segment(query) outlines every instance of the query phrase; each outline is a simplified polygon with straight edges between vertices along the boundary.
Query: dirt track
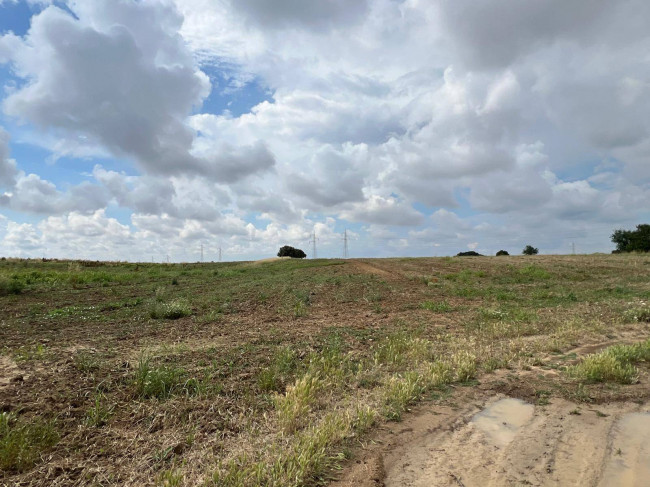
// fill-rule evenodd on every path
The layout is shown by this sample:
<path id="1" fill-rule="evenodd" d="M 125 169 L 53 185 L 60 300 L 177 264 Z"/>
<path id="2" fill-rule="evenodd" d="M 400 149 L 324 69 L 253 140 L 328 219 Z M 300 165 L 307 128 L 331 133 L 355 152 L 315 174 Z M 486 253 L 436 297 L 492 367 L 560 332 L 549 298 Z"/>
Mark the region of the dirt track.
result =
<path id="1" fill-rule="evenodd" d="M 363 487 L 508 486 L 523 485 L 546 486 L 648 486 L 650 481 L 650 404 L 620 403 L 590 407 L 555 398 L 548 405 L 538 406 L 501 395 L 483 399 L 468 391 L 455 398 L 462 406 L 424 407 L 404 422 L 384 431 L 377 441 L 380 447 L 350 469 L 344 479 L 334 485 L 338 487 Z"/>

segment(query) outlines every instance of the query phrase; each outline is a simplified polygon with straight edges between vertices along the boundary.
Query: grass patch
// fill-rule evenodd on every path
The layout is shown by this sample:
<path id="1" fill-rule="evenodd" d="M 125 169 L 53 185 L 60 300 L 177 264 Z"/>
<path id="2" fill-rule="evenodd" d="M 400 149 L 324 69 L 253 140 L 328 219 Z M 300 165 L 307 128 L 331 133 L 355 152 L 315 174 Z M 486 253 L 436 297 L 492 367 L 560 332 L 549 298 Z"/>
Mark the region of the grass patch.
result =
<path id="1" fill-rule="evenodd" d="M 290 347 L 280 347 L 275 353 L 269 367 L 263 368 L 258 375 L 258 385 L 261 390 L 265 392 L 270 392 L 274 391 L 278 392 L 284 388 L 287 383 L 292 377 L 299 363 L 296 352 Z"/>
<path id="2" fill-rule="evenodd" d="M 0 277 L 0 296 L 17 295 L 22 293 L 26 286 L 24 282 L 18 279 L 4 277 Z"/>
<path id="3" fill-rule="evenodd" d="M 638 362 L 650 360 L 650 340 L 641 343 L 632 345 L 615 345 L 599 353 L 588 356 L 580 363 L 567 369 L 568 374 L 578 380 L 589 383 L 602 382 L 615 382 L 625 384 L 635 383 L 638 378 L 638 371 L 634 364 Z"/>
<path id="4" fill-rule="evenodd" d="M 106 404 L 106 399 L 104 395 L 99 392 L 95 397 L 93 406 L 87 411 L 85 419 L 85 424 L 90 427 L 101 427 L 107 424 L 113 413 L 114 407 Z"/>
<path id="5" fill-rule="evenodd" d="M 630 309 L 624 312 L 624 318 L 626 322 L 639 322 L 650 323 L 650 308 L 646 307 L 640 307 L 636 308 Z"/>
<path id="6" fill-rule="evenodd" d="M 476 378 L 478 366 L 478 361 L 476 356 L 471 352 L 467 350 L 462 350 L 455 353 L 452 357 L 453 369 L 455 373 L 455 378 L 459 383 L 468 382 Z"/>
<path id="7" fill-rule="evenodd" d="M 192 311 L 188 302 L 182 299 L 176 299 L 166 302 L 155 301 L 151 306 L 150 313 L 150 317 L 154 319 L 165 319 L 174 320 L 191 315 Z"/>
<path id="8" fill-rule="evenodd" d="M 430 301 L 425 301 L 420 304 L 420 308 L 423 309 L 438 313 L 443 313 L 452 311 L 453 308 L 445 301 L 438 302 Z"/>
<path id="9" fill-rule="evenodd" d="M 420 375 L 416 372 L 409 372 L 400 377 L 392 377 L 385 387 L 384 398 L 384 414 L 386 418 L 395 421 L 401 420 L 402 414 L 406 411 L 408 406 L 418 401 L 425 390 L 425 384 Z"/>
<path id="10" fill-rule="evenodd" d="M 373 356 L 375 364 L 380 365 L 391 365 L 398 366 L 407 362 L 416 363 L 431 356 L 431 343 L 427 340 L 414 337 L 405 332 L 401 332 L 389 336 L 382 340 L 376 348 Z"/>
<path id="11" fill-rule="evenodd" d="M 96 371 L 100 369 L 100 364 L 99 360 L 96 355 L 87 351 L 79 351 L 74 357 L 73 362 L 76 369 L 83 373 L 91 373 Z"/>
<path id="12" fill-rule="evenodd" d="M 32 420 L 28 423 L 20 420 L 10 413 L 0 413 L 0 469 L 11 472 L 23 472 L 31 468 L 39 460 L 41 453 L 55 445 L 59 440 L 59 435 L 56 429 L 54 421 Z"/>
<path id="13" fill-rule="evenodd" d="M 137 396 L 144 399 L 151 398 L 166 399 L 174 395 L 180 395 L 195 396 L 207 392 L 207 387 L 203 382 L 193 377 L 189 377 L 185 370 L 181 368 L 167 365 L 157 366 L 152 365 L 150 357 L 144 356 L 140 358 L 135 374 L 134 382 Z"/>
<path id="14" fill-rule="evenodd" d="M 285 395 L 276 395 L 274 398 L 274 403 L 277 413 L 278 422 L 282 430 L 287 433 L 293 433 L 307 422 L 312 406 L 317 403 L 318 393 L 322 386 L 322 382 L 319 378 L 310 374 L 306 374 L 292 385 L 288 386 Z"/>
<path id="15" fill-rule="evenodd" d="M 246 455 L 241 455 L 227 462 L 221 462 L 206 485 L 217 487 L 264 487 L 268 486 L 299 487 L 325 485 L 331 478 L 329 472 L 335 467 L 341 464 L 345 457 L 344 451 L 336 447 L 355 432 L 355 424 L 359 426 L 367 426 L 368 419 L 372 413 L 363 414 L 364 420 L 355 423 L 353 416 L 343 411 L 329 413 L 318 423 L 300 432 L 286 442 L 278 442 L 268 447 L 267 459 L 252 459 Z"/>

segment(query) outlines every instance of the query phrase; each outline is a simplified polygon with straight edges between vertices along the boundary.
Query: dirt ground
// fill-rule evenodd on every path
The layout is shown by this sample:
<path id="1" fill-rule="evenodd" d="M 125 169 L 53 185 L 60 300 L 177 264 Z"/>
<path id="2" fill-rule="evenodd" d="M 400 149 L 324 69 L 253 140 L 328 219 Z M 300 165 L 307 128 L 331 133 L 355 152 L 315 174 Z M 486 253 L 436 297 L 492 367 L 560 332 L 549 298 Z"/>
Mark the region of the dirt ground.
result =
<path id="1" fill-rule="evenodd" d="M 363 446 L 338 480 L 329 487 L 427 487 L 458 486 L 462 487 L 543 486 L 643 487 L 650 485 L 650 401 L 644 392 L 632 400 L 605 401 L 598 404 L 580 403 L 556 397 L 548 401 L 540 401 L 520 381 L 526 377 L 509 378 L 512 387 L 503 387 L 505 373 L 499 372 L 474 388 L 458 386 L 446 400 L 418 406 L 400 423 L 387 423 Z M 638 388 L 647 391 L 650 386 L 646 376 Z M 605 348 L 606 344 L 594 344 L 584 350 Z M 496 392 L 500 389 L 512 395 Z"/>

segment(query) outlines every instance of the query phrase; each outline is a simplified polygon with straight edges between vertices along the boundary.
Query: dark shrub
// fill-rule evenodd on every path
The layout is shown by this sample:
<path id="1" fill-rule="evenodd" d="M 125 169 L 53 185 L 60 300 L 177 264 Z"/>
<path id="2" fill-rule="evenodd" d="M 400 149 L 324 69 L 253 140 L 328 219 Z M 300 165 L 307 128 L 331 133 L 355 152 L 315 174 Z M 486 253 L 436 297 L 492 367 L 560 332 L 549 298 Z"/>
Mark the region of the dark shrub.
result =
<path id="1" fill-rule="evenodd" d="M 615 253 L 630 252 L 636 251 L 643 252 L 650 252 L 650 224 L 639 224 L 634 231 L 618 230 L 614 231 L 611 237 L 612 242 L 616 244 L 617 247 Z"/>
<path id="2" fill-rule="evenodd" d="M 0 276 L 0 296 L 3 296 L 13 294 L 21 294 L 25 287 L 25 283 L 23 281 L 16 279 L 8 279 Z"/>
<path id="3" fill-rule="evenodd" d="M 456 255 L 458 256 L 482 256 L 482 254 L 480 254 L 474 251 L 469 251 L 465 252 L 461 252 Z"/>
<path id="4" fill-rule="evenodd" d="M 301 249 L 297 249 L 287 245 L 285 245 L 279 249 L 277 256 L 280 257 L 284 257 L 299 258 L 301 259 L 306 257 L 306 254 Z"/>
<path id="5" fill-rule="evenodd" d="M 496 256 L 507 256 L 510 254 L 507 251 L 503 250 L 499 250 L 496 254 Z"/>
<path id="6" fill-rule="evenodd" d="M 527 255 L 534 255 L 538 254 L 539 251 L 538 248 L 535 248 L 530 245 L 528 245 L 523 249 L 522 254 Z"/>

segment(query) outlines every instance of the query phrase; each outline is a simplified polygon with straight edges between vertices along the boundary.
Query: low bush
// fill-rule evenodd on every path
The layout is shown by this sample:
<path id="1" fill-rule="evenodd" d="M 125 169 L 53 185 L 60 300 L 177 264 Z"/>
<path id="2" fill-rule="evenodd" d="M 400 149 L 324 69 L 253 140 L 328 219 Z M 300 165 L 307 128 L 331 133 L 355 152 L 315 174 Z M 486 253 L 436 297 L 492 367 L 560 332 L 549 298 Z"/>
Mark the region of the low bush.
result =
<path id="1" fill-rule="evenodd" d="M 21 280 L 12 278 L 0 277 L 0 296 L 12 295 L 16 295 L 21 294 L 25 287 L 25 283 Z"/>
<path id="2" fill-rule="evenodd" d="M 301 259 L 306 257 L 305 252 L 300 249 L 296 249 L 296 248 L 286 245 L 279 249 L 277 256 L 280 257 L 286 257 L 297 258 Z"/>
<path id="3" fill-rule="evenodd" d="M 496 254 L 496 256 L 509 256 L 509 253 L 507 251 L 503 250 L 499 250 Z"/>

